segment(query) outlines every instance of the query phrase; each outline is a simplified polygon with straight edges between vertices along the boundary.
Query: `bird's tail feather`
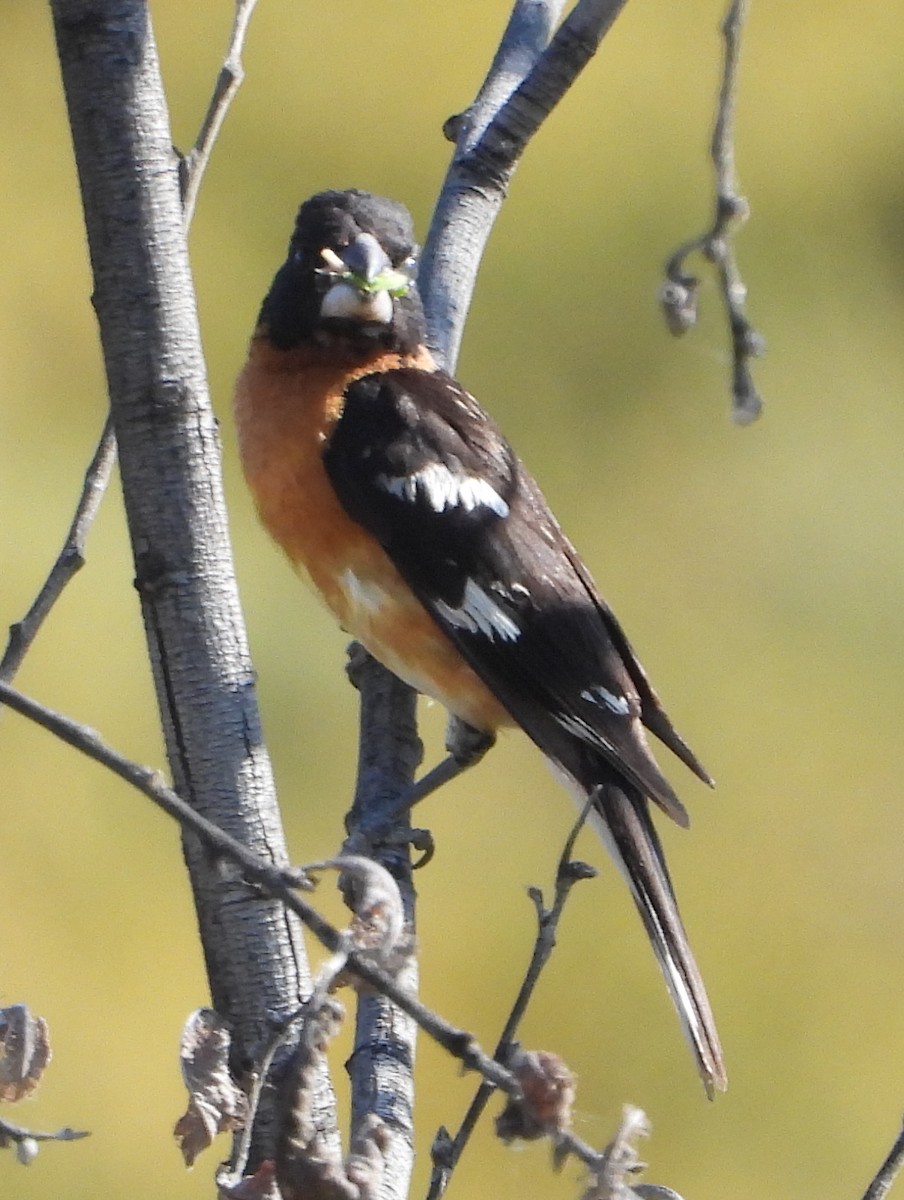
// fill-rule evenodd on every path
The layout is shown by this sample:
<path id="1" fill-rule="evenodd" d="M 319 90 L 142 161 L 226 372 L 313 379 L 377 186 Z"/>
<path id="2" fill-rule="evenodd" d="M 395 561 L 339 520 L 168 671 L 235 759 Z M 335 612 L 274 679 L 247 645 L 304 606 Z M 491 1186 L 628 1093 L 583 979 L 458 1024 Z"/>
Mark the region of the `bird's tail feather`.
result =
<path id="1" fill-rule="evenodd" d="M 590 819 L 629 885 L 679 1015 L 686 1036 L 696 1058 L 698 1069 L 709 1097 L 717 1090 L 726 1090 L 727 1078 L 719 1037 L 701 975 L 691 952 L 659 841 L 648 812 L 646 800 L 629 786 L 606 783 L 596 789 L 594 810 Z"/>

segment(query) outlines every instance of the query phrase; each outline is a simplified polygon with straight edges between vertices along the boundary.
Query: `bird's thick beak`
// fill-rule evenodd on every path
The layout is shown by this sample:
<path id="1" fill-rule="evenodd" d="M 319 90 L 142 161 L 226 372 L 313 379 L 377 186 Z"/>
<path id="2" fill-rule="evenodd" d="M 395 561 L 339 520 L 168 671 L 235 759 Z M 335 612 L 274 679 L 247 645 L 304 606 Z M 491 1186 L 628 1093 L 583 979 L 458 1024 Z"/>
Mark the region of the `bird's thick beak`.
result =
<path id="1" fill-rule="evenodd" d="M 362 233 L 346 246 L 340 250 L 337 256 L 344 265 L 351 276 L 362 285 L 373 285 L 382 273 L 391 270 L 392 264 L 379 242 L 372 234 Z"/>
<path id="2" fill-rule="evenodd" d="M 391 261 L 373 234 L 362 233 L 337 252 L 327 248 L 320 253 L 324 263 L 324 272 L 332 281 L 321 302 L 321 317 L 328 318 L 390 324 L 393 317 L 393 299 L 406 293 L 410 286 L 410 279 L 404 273 L 393 268 Z"/>

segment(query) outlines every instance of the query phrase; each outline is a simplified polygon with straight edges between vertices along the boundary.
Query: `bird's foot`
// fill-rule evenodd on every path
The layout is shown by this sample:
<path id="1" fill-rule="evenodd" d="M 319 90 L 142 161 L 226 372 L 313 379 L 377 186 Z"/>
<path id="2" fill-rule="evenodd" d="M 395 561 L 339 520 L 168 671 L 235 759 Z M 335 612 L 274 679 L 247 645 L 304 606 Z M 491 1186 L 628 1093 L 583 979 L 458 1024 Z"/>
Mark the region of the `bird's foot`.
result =
<path id="1" fill-rule="evenodd" d="M 367 830 L 355 829 L 346 842 L 343 853 L 360 853 L 372 856 L 381 851 L 411 847 L 421 855 L 413 864 L 414 870 L 427 865 L 434 855 L 435 847 L 430 830 L 409 827 L 406 817 L 414 806 L 481 760 L 495 742 L 495 735 L 475 728 L 453 717 L 449 721 L 445 742 L 449 755 L 403 792 L 386 817 L 380 820 L 378 826 L 369 826 Z"/>
<path id="2" fill-rule="evenodd" d="M 381 860 L 387 852 L 406 851 L 409 847 L 419 855 L 412 864 L 412 869 L 417 869 L 426 865 L 433 857 L 435 850 L 435 844 L 430 830 L 400 825 L 395 814 L 389 821 L 378 828 L 371 828 L 366 831 L 357 829 L 347 837 L 343 845 L 342 854 L 346 855 L 353 854 Z"/>
<path id="3" fill-rule="evenodd" d="M 408 810 L 468 769 L 478 763 L 495 743 L 495 734 L 477 729 L 452 716 L 447 727 L 445 744 L 449 755 L 410 786 L 401 798 L 395 810 L 395 815 Z"/>

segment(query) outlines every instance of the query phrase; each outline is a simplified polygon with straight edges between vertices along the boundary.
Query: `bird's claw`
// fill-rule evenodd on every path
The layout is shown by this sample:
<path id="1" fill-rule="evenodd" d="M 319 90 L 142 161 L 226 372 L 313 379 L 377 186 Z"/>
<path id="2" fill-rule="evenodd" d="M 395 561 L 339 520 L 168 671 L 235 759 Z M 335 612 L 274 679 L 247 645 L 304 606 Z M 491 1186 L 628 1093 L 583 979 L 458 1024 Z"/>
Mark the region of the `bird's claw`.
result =
<path id="1" fill-rule="evenodd" d="M 412 864 L 413 871 L 427 865 L 435 854 L 435 843 L 430 830 L 422 828 L 400 827 L 397 823 L 380 829 L 372 829 L 366 832 L 358 829 L 347 838 L 343 847 L 343 854 L 362 854 L 368 857 L 376 857 L 380 851 L 407 850 L 409 847 L 420 855 Z"/>

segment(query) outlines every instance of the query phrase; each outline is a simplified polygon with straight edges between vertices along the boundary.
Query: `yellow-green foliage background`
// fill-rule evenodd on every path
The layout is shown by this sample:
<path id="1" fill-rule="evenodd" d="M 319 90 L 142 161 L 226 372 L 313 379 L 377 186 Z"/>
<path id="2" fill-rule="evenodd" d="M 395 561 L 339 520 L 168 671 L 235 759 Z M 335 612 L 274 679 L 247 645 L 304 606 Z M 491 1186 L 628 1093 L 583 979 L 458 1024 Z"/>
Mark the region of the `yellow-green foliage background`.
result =
<path id="1" fill-rule="evenodd" d="M 650 1174 L 694 1200 L 780 1196 L 856 1197 L 896 1130 L 904 1097 L 904 677 L 904 470 L 904 9 L 894 3 L 754 3 L 743 66 L 737 155 L 754 216 L 739 242 L 752 313 L 770 349 L 755 371 L 768 405 L 762 422 L 744 431 L 729 424 L 727 340 L 714 288 L 706 283 L 700 329 L 682 343 L 665 334 L 654 302 L 661 260 L 709 216 L 712 192 L 706 149 L 718 71 L 721 0 L 632 0 L 596 59 L 530 148 L 488 250 L 459 368 L 534 468 L 626 626 L 681 728 L 720 782 L 713 796 L 680 769 L 673 774 L 695 818 L 692 832 L 664 831 L 671 864 L 721 1027 L 732 1083 L 727 1096 L 707 1105 L 627 895 L 589 834 L 579 850 L 605 869 L 576 892 L 524 1033 L 526 1043 L 560 1052 L 578 1073 L 577 1131 L 598 1144 L 609 1136 L 623 1100 L 642 1104 L 654 1120 Z M 191 236 L 212 392 L 222 426 L 235 547 L 266 725 L 295 858 L 309 861 L 336 849 L 353 774 L 356 699 L 343 679 L 343 637 L 302 591 L 255 523 L 236 463 L 229 393 L 260 298 L 281 258 L 298 200 L 323 186 L 363 186 L 407 200 L 424 230 L 449 152 L 439 125 L 473 96 L 505 18 L 505 4 L 261 0 L 246 55 L 247 79 L 217 148 Z M 0 1002 L 26 1001 L 51 1021 L 56 1060 L 36 1100 L 4 1115 L 48 1129 L 68 1122 L 93 1131 L 87 1143 L 48 1147 L 28 1171 L 0 1157 L 2 1195 L 28 1197 L 209 1197 L 215 1153 L 186 1175 L 169 1132 L 183 1102 L 175 1051 L 184 1015 L 207 998 L 176 830 L 136 794 L 9 713 L 0 722 L 3 844 Z M 47 7 L 23 0 L 1 2 L 2 184 L 0 191 L 0 622 L 21 615 L 58 547 L 103 415 L 104 391 L 75 177 Z M 424 997 L 491 1044 L 520 975 L 534 930 L 525 884 L 547 885 L 573 810 L 527 743 L 512 734 L 477 773 L 423 807 L 439 853 L 419 879 Z M 89 564 L 60 603 L 19 677 L 27 691 L 97 726 L 117 747 L 145 762 L 163 762 L 119 499 L 114 487 L 89 542 Z M 178 145 L 192 140 L 225 45 L 231 4 L 162 0 L 152 5 Z M 576 1196 L 577 1168 L 552 1178 L 543 1145 L 507 1152 L 484 1133 L 453 1183 L 458 1197 Z M 427 1046 L 418 1067 L 418 1196 L 437 1124 L 457 1122 L 473 1083 Z M 439 716 L 428 715 L 432 754 L 439 753 Z"/>

